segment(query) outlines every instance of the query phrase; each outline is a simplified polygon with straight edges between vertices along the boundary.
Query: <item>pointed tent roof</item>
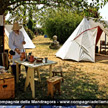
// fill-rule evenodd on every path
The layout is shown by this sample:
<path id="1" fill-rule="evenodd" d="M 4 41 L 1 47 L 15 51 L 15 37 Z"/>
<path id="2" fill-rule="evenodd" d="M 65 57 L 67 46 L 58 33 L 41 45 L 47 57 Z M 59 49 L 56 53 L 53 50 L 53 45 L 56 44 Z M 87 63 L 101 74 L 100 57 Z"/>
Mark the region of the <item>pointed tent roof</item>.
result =
<path id="1" fill-rule="evenodd" d="M 24 36 L 26 43 L 24 46 L 24 48 L 35 48 L 35 46 L 30 38 L 26 32 L 23 26 L 22 27 L 20 30 L 22 31 L 22 32 Z M 5 33 L 8 38 L 9 38 L 9 35 L 12 30 L 11 30 L 13 25 L 5 25 Z M 8 44 L 8 43 L 7 42 L 7 44 Z"/>
<path id="2" fill-rule="evenodd" d="M 95 41 L 98 41 L 103 30 L 108 36 L 108 32 L 101 23 L 97 22 L 95 22 L 92 18 L 88 20 L 87 18 L 83 18 L 83 20 L 81 22 L 75 30 L 63 45 L 56 54 L 56 56 L 61 58 L 64 59 L 71 59 L 77 61 L 88 61 L 95 62 L 95 46 L 97 42 Z"/>

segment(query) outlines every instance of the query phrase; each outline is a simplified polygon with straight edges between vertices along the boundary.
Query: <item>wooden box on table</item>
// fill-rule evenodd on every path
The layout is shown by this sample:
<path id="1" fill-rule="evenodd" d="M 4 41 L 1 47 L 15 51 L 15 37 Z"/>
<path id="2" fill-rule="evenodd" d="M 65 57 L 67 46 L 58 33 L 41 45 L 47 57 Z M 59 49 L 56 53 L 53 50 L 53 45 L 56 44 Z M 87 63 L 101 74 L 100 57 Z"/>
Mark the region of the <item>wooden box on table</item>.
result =
<path id="1" fill-rule="evenodd" d="M 14 76 L 9 73 L 4 73 L 0 74 L 0 99 L 11 99 L 15 97 L 15 83 Z"/>

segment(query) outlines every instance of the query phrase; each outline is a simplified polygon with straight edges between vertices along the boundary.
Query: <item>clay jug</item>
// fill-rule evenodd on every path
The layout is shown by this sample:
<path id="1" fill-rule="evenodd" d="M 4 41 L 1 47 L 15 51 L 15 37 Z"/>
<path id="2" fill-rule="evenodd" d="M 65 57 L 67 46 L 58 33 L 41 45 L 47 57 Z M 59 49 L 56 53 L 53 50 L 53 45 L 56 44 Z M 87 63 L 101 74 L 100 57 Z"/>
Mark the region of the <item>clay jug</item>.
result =
<path id="1" fill-rule="evenodd" d="M 22 52 L 20 57 L 24 59 L 25 59 L 25 52 Z"/>
<path id="2" fill-rule="evenodd" d="M 33 55 L 29 56 L 29 60 L 32 64 L 34 61 L 35 60 Z"/>

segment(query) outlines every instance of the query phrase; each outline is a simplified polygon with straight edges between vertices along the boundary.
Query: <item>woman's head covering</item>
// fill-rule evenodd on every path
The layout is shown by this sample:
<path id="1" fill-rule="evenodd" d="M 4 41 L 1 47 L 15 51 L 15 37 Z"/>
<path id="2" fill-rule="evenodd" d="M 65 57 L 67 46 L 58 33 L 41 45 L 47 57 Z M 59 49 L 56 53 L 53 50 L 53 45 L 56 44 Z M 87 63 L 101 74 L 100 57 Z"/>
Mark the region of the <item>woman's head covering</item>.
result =
<path id="1" fill-rule="evenodd" d="M 12 30 L 18 30 L 22 28 L 22 26 L 19 26 L 18 22 L 15 22 L 13 25 Z"/>

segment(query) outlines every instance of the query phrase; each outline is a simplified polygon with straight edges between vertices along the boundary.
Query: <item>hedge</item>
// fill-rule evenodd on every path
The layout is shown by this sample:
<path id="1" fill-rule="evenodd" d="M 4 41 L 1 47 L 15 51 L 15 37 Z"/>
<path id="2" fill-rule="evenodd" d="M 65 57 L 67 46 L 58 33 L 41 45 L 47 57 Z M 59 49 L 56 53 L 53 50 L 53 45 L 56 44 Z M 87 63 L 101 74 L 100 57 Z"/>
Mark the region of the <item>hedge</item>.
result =
<path id="1" fill-rule="evenodd" d="M 58 40 L 62 45 L 72 33 L 76 28 L 81 21 L 83 17 L 83 16 L 73 13 L 72 12 L 72 11 L 63 10 L 62 11 L 58 10 L 57 10 L 53 12 L 48 12 L 48 16 L 46 16 L 44 22 L 43 26 L 45 34 L 47 34 L 49 38 L 53 39 L 51 38 L 55 35 L 59 36 L 58 37 Z"/>

